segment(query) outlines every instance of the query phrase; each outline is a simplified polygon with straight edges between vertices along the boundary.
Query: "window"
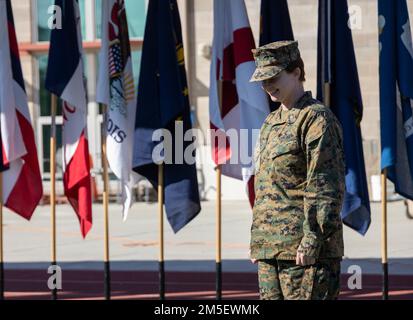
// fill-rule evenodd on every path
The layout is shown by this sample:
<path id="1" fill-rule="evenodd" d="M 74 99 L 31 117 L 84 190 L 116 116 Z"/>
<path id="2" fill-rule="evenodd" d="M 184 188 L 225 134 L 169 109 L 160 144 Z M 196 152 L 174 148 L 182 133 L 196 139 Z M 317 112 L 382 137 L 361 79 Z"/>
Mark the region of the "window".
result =
<path id="1" fill-rule="evenodd" d="M 147 0 L 126 0 L 125 3 L 128 22 L 128 27 L 129 35 L 130 39 L 141 39 L 144 37 L 144 33 L 146 20 Z M 141 50 L 132 50 L 132 61 L 135 87 L 137 86 L 139 78 L 141 55 Z M 95 0 L 96 16 L 96 34 L 98 39 L 101 39 L 101 6 L 102 0 Z"/>
<path id="2" fill-rule="evenodd" d="M 129 34 L 130 38 L 143 38 L 144 34 L 145 24 L 146 20 L 146 16 L 147 0 L 126 0 L 125 2 L 128 24 Z M 100 39 L 101 37 L 101 6 L 102 0 L 95 0 L 96 16 L 96 30 L 97 38 Z"/>
<path id="3" fill-rule="evenodd" d="M 49 92 L 45 88 L 45 83 L 47 68 L 48 59 L 47 55 L 42 55 L 37 57 L 39 72 L 39 100 L 40 112 L 40 116 L 49 116 L 51 113 L 51 100 Z M 59 100 L 57 110 L 57 116 L 62 114 L 61 102 Z"/>
<path id="4" fill-rule="evenodd" d="M 37 122 L 37 131 L 39 146 L 39 153 L 41 164 L 41 169 L 46 180 L 50 171 L 50 158 L 51 98 L 49 93 L 45 88 L 45 81 L 47 69 L 47 54 L 36 55 L 38 71 L 39 95 L 39 99 L 38 103 L 40 116 Z M 131 39 L 142 39 L 144 35 L 146 16 L 147 0 L 125 0 L 128 19 L 129 34 Z M 48 27 L 48 20 L 50 16 L 47 9 L 54 4 L 54 0 L 36 0 L 38 40 L 38 42 L 45 42 L 49 41 L 51 31 Z M 84 73 L 87 79 L 97 82 L 98 58 L 98 52 L 89 52 L 83 56 L 84 68 Z M 57 178 L 59 178 L 61 171 L 59 167 L 61 164 L 61 135 L 62 113 L 61 103 L 59 100 L 57 111 L 57 132 Z M 141 56 L 141 50 L 132 49 L 132 62 L 134 75 L 135 87 L 137 87 L 139 76 Z M 97 134 L 94 140 L 90 138 L 89 145 L 91 154 L 95 157 L 94 162 L 100 164 L 100 134 Z M 91 3 L 95 6 L 95 16 L 96 22 L 95 29 L 98 40 L 101 35 L 101 8 L 102 0 L 95 0 Z M 88 109 L 89 113 L 88 125 L 90 131 L 100 127 L 102 120 L 101 116 Z M 81 14 L 82 32 L 83 39 L 85 39 L 86 29 L 91 27 L 86 25 L 85 8 L 85 0 L 78 0 Z M 97 68 L 88 67 L 87 62 L 92 62 L 97 64 Z M 95 55 L 96 60 L 86 59 L 86 55 L 91 56 Z M 87 92 L 89 97 L 96 97 L 94 92 Z"/>
<path id="5" fill-rule="evenodd" d="M 47 55 L 36 56 L 39 73 L 39 95 L 40 117 L 38 120 L 38 138 L 40 151 L 39 154 L 41 161 L 41 170 L 46 178 L 50 172 L 50 146 L 51 124 L 51 98 L 49 93 L 45 88 L 45 83 L 47 67 Z M 62 144 L 61 125 L 57 125 L 56 132 L 56 145 L 57 151 L 61 149 Z M 62 123 L 61 115 L 62 113 L 61 102 L 59 99 L 57 109 L 57 123 Z M 59 178 L 61 170 L 57 169 L 57 174 Z"/>
<path id="6" fill-rule="evenodd" d="M 50 31 L 51 31 L 48 27 L 48 22 L 50 15 L 48 12 L 48 8 L 53 5 L 54 5 L 55 1 L 53 0 L 37 0 L 37 15 L 38 37 L 38 41 L 49 41 L 50 37 Z M 85 0 L 78 0 L 81 15 L 82 25 L 82 34 L 84 39 L 85 31 Z"/>
<path id="7" fill-rule="evenodd" d="M 126 0 L 125 2 L 128 21 L 129 34 L 131 38 L 143 38 L 145 26 L 146 16 L 147 0 Z M 48 22 L 50 15 L 48 12 L 48 8 L 54 4 L 55 0 L 37 0 L 37 9 L 38 41 L 49 41 L 50 37 L 50 30 L 48 27 Z M 96 30 L 97 38 L 100 39 L 101 27 L 101 6 L 102 0 L 95 0 Z M 82 31 L 83 39 L 85 36 L 85 0 L 78 0 L 81 15 L 82 25 Z"/>
<path id="8" fill-rule="evenodd" d="M 50 145 L 51 127 L 51 123 L 43 122 L 41 127 L 42 131 L 41 133 L 42 137 L 42 146 L 43 144 L 42 153 L 42 172 L 49 174 L 50 172 Z M 62 128 L 61 124 L 56 126 L 56 151 L 57 155 L 56 160 L 56 174 L 59 179 L 62 171 L 61 165 L 62 159 Z M 45 120 L 47 119 L 42 119 Z"/>

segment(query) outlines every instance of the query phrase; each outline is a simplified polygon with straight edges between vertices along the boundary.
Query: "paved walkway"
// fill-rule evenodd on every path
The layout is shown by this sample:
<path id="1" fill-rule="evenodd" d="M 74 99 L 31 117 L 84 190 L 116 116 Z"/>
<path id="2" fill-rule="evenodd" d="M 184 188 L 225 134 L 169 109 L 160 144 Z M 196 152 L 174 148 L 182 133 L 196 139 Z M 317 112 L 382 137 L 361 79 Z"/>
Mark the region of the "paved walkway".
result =
<path id="1" fill-rule="evenodd" d="M 157 298 L 158 220 L 156 204 L 137 203 L 132 208 L 127 221 L 122 223 L 120 205 L 111 204 L 110 211 L 111 258 L 115 281 L 114 286 L 129 287 L 126 291 L 118 294 L 120 298 L 124 295 L 138 298 L 146 294 L 145 298 Z M 214 294 L 215 248 L 215 202 L 202 202 L 202 213 L 176 235 L 165 220 L 165 253 L 167 280 L 172 295 L 195 297 L 185 291 L 184 286 L 192 287 L 197 292 L 202 291 L 201 297 L 207 298 Z M 16 215 L 6 210 L 4 221 L 4 258 L 6 262 L 6 289 L 10 297 L 23 297 L 38 290 L 39 296 L 48 297 L 46 285 L 47 272 L 50 256 L 50 225 L 49 206 L 39 207 L 31 222 L 27 222 Z M 91 292 L 71 290 L 67 297 L 83 297 L 82 292 L 91 297 L 99 298 L 103 253 L 103 211 L 101 205 L 93 205 L 94 226 L 85 240 L 81 238 L 78 222 L 72 209 L 65 205 L 57 206 L 57 250 L 58 264 L 63 268 L 64 278 L 75 286 L 82 277 L 93 279 L 97 283 L 91 286 Z M 228 299 L 237 289 L 231 283 L 236 283 L 239 275 L 244 274 L 250 280 L 245 281 L 245 298 L 257 297 L 256 276 L 256 265 L 251 264 L 248 259 L 248 247 L 250 236 L 251 212 L 246 201 L 224 201 L 222 225 L 224 289 L 228 291 Z M 343 277 L 348 277 L 348 268 L 353 265 L 360 265 L 363 275 L 363 281 L 367 286 L 358 298 L 380 298 L 381 277 L 380 246 L 380 203 L 372 203 L 372 225 L 364 238 L 345 226 L 345 258 L 342 265 Z M 403 202 L 389 202 L 388 216 L 389 254 L 389 267 L 395 296 L 412 298 L 413 282 L 413 221 L 406 217 Z M 342 298 L 357 298 L 357 292 L 347 293 L 345 286 Z M 187 284 L 178 284 L 180 275 L 187 275 L 189 279 Z M 210 283 L 203 285 L 196 285 L 198 279 L 210 279 Z M 128 284 L 129 278 L 134 274 L 137 282 Z M 146 290 L 140 283 L 148 281 Z M 225 278 L 229 281 L 226 289 Z M 196 279 L 195 285 L 191 279 Z"/>
<path id="2" fill-rule="evenodd" d="M 215 274 L 210 272 L 166 272 L 166 299 L 215 299 Z M 111 273 L 112 299 L 138 299 L 153 300 L 159 298 L 158 273 L 150 271 L 115 271 Z M 36 299 L 47 300 L 51 297 L 50 292 L 46 286 L 48 275 L 43 270 L 6 270 L 6 299 Z M 103 284 L 103 273 L 99 271 L 80 271 L 71 270 L 62 272 L 63 288 L 58 294 L 58 299 L 91 299 L 102 300 L 104 291 Z M 254 300 L 259 299 L 257 273 L 245 273 L 225 272 L 223 276 L 222 293 L 223 300 L 231 299 Z M 377 275 L 364 275 L 361 290 L 350 290 L 347 285 L 348 275 L 342 275 L 342 287 L 339 299 L 344 300 L 352 299 L 363 300 L 381 300 L 381 277 Z M 399 275 L 392 275 L 390 279 L 390 299 L 413 299 L 413 276 Z"/>

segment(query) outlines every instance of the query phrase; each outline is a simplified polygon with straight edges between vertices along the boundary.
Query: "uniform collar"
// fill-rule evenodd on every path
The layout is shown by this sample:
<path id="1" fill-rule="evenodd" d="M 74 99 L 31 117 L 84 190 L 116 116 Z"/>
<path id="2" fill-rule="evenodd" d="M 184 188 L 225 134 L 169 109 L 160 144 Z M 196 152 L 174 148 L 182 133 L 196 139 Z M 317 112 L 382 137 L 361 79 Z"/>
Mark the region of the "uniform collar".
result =
<path id="1" fill-rule="evenodd" d="M 301 109 L 307 105 L 309 101 L 313 99 L 312 96 L 312 92 L 310 91 L 305 91 L 303 95 L 299 98 L 292 110 L 297 109 Z"/>
<path id="2" fill-rule="evenodd" d="M 283 111 L 283 112 L 287 112 L 287 116 L 285 117 L 281 117 L 281 113 L 282 107 L 280 106 L 275 113 L 272 123 L 274 125 L 278 125 L 283 124 L 287 122 L 289 124 L 293 124 L 297 119 L 299 114 L 302 109 L 303 108 L 308 105 L 308 102 L 312 100 L 312 95 L 311 91 L 306 91 L 298 100 L 293 108 L 287 111 Z"/>

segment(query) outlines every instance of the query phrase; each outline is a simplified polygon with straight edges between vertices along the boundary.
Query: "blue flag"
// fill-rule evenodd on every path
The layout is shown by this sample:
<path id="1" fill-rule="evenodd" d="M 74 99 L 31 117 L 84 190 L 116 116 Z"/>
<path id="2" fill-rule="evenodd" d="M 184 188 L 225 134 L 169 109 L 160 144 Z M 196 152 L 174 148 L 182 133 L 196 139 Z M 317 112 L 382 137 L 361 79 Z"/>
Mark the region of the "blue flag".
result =
<path id="1" fill-rule="evenodd" d="M 288 7 L 287 0 L 261 0 L 261 14 L 260 37 L 260 46 L 273 42 L 285 40 L 294 40 L 294 38 L 289 12 Z M 269 98 L 270 106 L 270 110 L 273 111 L 279 107 L 280 103 L 273 102 Z"/>
<path id="2" fill-rule="evenodd" d="M 288 40 L 294 40 L 294 38 L 288 7 L 287 0 L 261 0 L 261 15 L 260 38 L 260 46 L 273 42 L 277 41 Z"/>
<path id="3" fill-rule="evenodd" d="M 76 32 L 77 27 L 76 12 L 77 0 L 55 0 L 55 5 L 62 9 L 62 29 L 53 29 L 50 38 L 50 49 L 48 59 L 48 65 L 45 83 L 46 89 L 59 97 L 61 97 L 79 64 L 81 57 L 80 49 L 78 43 L 78 35 Z M 76 1 L 76 5 L 75 7 L 74 1 Z"/>
<path id="4" fill-rule="evenodd" d="M 349 18 L 347 0 L 319 0 L 318 42 L 317 100 L 325 101 L 324 83 L 330 83 L 330 107 L 341 123 L 343 130 L 344 147 L 346 168 L 346 190 L 341 214 L 344 224 L 364 235 L 367 231 L 371 221 L 370 206 L 364 160 L 360 123 L 362 119 L 363 109 L 356 62 L 351 32 L 348 26 Z"/>
<path id="5" fill-rule="evenodd" d="M 166 214 L 174 232 L 176 233 L 194 218 L 201 211 L 197 177 L 196 164 L 189 164 L 182 160 L 184 150 L 190 145 L 192 141 L 185 141 L 179 133 L 182 128 L 184 134 L 191 129 L 190 108 L 186 78 L 180 19 L 176 0 L 149 0 L 138 90 L 137 111 L 136 116 L 133 165 L 134 171 L 146 177 L 154 187 L 158 188 L 158 167 L 152 154 L 159 147 L 160 143 L 153 134 L 160 129 L 165 129 L 172 134 L 172 143 L 167 143 L 167 139 L 163 140 L 164 145 L 163 154 L 166 160 L 164 165 L 164 197 Z M 170 157 L 166 156 L 171 153 Z"/>
<path id="6" fill-rule="evenodd" d="M 379 30 L 380 52 L 379 64 L 380 82 L 380 104 L 381 126 L 381 170 L 387 168 L 389 178 L 395 185 L 396 192 L 408 198 L 413 200 L 413 123 L 411 99 L 413 99 L 413 54 L 411 32 L 407 7 L 405 0 L 391 1 L 378 0 L 379 14 Z"/>

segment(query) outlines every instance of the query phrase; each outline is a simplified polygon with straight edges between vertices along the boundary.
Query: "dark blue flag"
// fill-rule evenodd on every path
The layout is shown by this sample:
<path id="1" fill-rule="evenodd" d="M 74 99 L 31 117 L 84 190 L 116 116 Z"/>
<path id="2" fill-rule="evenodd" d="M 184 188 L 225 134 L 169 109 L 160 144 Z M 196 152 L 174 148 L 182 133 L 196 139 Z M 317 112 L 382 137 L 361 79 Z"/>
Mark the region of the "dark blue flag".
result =
<path id="1" fill-rule="evenodd" d="M 272 42 L 286 40 L 294 40 L 294 38 L 288 7 L 287 0 L 261 0 L 261 14 L 260 37 L 260 46 L 262 46 Z M 269 99 L 270 105 L 270 110 L 273 111 L 279 107 L 280 103 L 275 103 Z"/>
<path id="2" fill-rule="evenodd" d="M 288 40 L 294 40 L 294 38 L 288 7 L 287 0 L 261 0 L 261 14 L 260 37 L 260 46 L 273 42 L 277 41 Z"/>
<path id="3" fill-rule="evenodd" d="M 176 0 L 149 0 L 138 90 L 133 163 L 134 171 L 146 177 L 154 187 L 158 188 L 158 167 L 152 155 L 159 143 L 152 134 L 159 129 L 165 129 L 172 134 L 172 143 L 168 143 L 167 139 L 163 140 L 165 161 L 164 168 L 164 197 L 166 213 L 170 224 L 175 233 L 192 220 L 201 211 L 197 177 L 196 164 L 189 164 L 182 160 L 184 150 L 190 145 L 192 141 L 184 141 L 183 136 L 179 137 L 179 130 L 175 130 L 175 125 L 182 127 L 184 134 L 191 129 L 190 108 L 185 68 L 180 19 Z M 171 152 L 171 157 L 167 155 Z"/>
<path id="4" fill-rule="evenodd" d="M 46 89 L 59 97 L 61 97 L 68 84 L 71 80 L 75 71 L 78 67 L 81 56 L 81 49 L 79 48 L 78 41 L 76 14 L 77 0 L 55 0 L 55 6 L 61 7 L 62 19 L 62 29 L 53 29 L 50 36 L 50 49 L 48 59 L 48 65 L 45 83 Z M 75 7 L 74 1 L 76 1 L 76 5 Z"/>
<path id="5" fill-rule="evenodd" d="M 318 42 L 317 100 L 325 101 L 324 83 L 330 83 L 330 107 L 341 123 L 343 130 L 344 147 L 346 168 L 346 190 L 341 214 L 344 224 L 364 235 L 368 230 L 371 220 L 370 206 L 364 160 L 360 123 L 362 119 L 363 108 L 351 31 L 348 25 L 349 18 L 347 0 L 319 0 Z"/>
<path id="6" fill-rule="evenodd" d="M 378 0 L 379 14 L 379 30 L 380 52 L 379 62 L 380 84 L 381 143 L 381 170 L 387 168 L 388 177 L 395 185 L 396 192 L 408 198 L 413 200 L 413 123 L 411 99 L 413 99 L 413 54 L 411 32 L 407 7 L 405 0 L 389 1 Z"/>

